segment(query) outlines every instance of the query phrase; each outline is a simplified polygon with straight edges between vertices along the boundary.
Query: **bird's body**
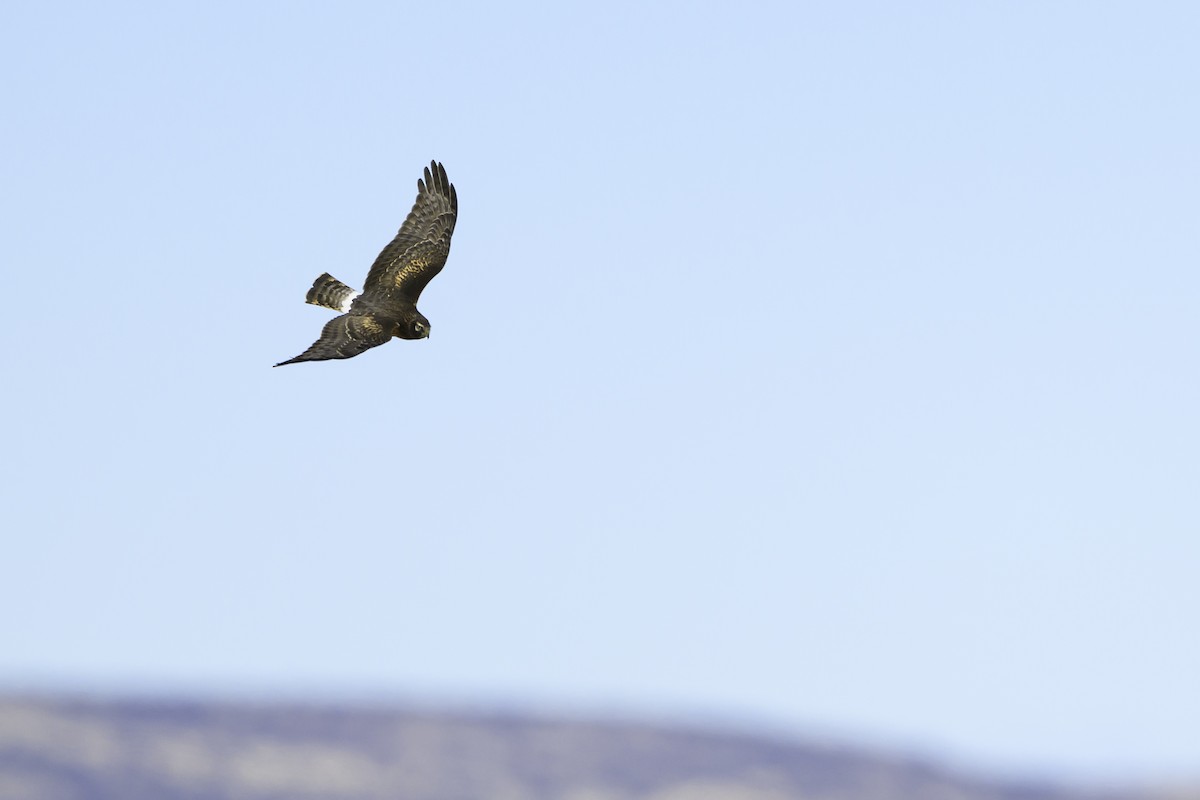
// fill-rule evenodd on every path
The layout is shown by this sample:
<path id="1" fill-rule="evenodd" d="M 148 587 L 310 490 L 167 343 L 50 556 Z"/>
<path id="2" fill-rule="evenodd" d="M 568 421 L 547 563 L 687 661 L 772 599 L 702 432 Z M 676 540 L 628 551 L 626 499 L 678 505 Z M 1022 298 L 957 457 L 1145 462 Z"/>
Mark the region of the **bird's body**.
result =
<path id="1" fill-rule="evenodd" d="M 351 358 L 392 338 L 417 339 L 429 337 L 430 323 L 417 309 L 416 304 L 423 289 L 445 264 L 457 217 L 457 197 L 442 165 L 433 161 L 418 182 L 418 194 L 412 209 L 393 240 L 382 251 L 369 271 L 361 294 L 326 272 L 316 279 L 306 298 L 306 302 L 342 313 L 325 324 L 319 339 L 302 354 L 275 366 L 307 361 Z"/>

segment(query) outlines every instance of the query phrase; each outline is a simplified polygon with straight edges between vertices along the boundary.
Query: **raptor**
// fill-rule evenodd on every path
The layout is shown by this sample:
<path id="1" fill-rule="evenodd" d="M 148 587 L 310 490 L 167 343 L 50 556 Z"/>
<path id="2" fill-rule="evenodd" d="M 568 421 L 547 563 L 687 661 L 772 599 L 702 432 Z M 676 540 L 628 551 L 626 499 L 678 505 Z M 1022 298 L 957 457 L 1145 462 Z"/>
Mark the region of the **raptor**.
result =
<path id="1" fill-rule="evenodd" d="M 441 163 L 434 161 L 424 171 L 424 179 L 418 179 L 418 194 L 411 210 L 395 237 L 381 252 L 368 272 L 361 293 L 326 273 L 320 275 L 307 293 L 306 302 L 343 313 L 326 323 L 317 341 L 301 354 L 274 366 L 310 361 L 350 358 L 395 338 L 418 339 L 429 337 L 430 323 L 416 307 L 420 294 L 446 263 L 457 216 L 457 195 Z"/>

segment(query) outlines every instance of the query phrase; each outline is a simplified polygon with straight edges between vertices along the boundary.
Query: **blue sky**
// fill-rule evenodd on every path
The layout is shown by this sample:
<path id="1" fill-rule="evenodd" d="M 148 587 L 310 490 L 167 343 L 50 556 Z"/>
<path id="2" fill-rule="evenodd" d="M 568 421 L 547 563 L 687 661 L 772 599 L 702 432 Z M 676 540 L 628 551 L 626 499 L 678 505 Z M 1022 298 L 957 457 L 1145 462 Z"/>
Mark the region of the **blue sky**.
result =
<path id="1" fill-rule="evenodd" d="M 1200 12 L 1190 3 L 513 4 L 267 3 L 10 5 L 1 14 L 4 261 L 8 278 L 4 557 L 0 562 L 0 684 L 11 686 L 371 696 L 722 719 L 918 748 L 986 769 L 1112 780 L 1200 774 L 1200 543 L 1200 382 L 1197 378 Z M 410 208 L 421 167 L 441 159 L 460 194 L 460 216 L 449 264 L 421 298 L 432 338 L 388 344 L 351 361 L 269 368 L 312 342 L 328 314 L 301 302 L 313 277 L 327 270 L 355 286 Z"/>

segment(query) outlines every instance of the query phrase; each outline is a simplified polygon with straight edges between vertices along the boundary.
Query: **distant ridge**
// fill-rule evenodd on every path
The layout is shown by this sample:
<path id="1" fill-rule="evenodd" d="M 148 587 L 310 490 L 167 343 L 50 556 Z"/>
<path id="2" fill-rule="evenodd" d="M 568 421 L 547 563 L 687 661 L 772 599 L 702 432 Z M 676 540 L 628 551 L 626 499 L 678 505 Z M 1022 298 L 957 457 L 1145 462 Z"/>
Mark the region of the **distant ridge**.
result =
<path id="1" fill-rule="evenodd" d="M 358 800 L 868 800 L 1168 800 L 1168 795 L 1098 793 L 1051 786 L 975 780 L 926 764 L 840 748 L 761 737 L 629 723 L 570 721 L 502 714 L 471 714 L 354 707 L 176 701 L 59 699 L 42 696 L 0 695 L 0 800 L 282 800 L 288 798 Z M 1179 793 L 1169 800 L 1200 798 L 1200 793 Z"/>

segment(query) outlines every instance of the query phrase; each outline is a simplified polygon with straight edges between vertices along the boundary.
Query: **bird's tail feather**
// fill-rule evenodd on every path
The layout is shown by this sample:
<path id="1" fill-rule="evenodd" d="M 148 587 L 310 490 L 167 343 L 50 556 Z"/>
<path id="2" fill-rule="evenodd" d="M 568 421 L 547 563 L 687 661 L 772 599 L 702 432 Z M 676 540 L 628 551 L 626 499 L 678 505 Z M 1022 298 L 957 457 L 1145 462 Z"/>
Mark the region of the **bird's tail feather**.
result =
<path id="1" fill-rule="evenodd" d="M 335 278 L 328 273 L 323 273 L 314 282 L 306 297 L 306 302 L 333 310 L 343 312 L 349 311 L 352 302 L 360 293 Z"/>

